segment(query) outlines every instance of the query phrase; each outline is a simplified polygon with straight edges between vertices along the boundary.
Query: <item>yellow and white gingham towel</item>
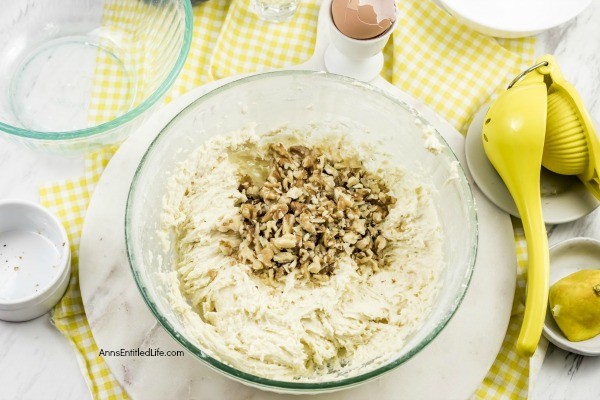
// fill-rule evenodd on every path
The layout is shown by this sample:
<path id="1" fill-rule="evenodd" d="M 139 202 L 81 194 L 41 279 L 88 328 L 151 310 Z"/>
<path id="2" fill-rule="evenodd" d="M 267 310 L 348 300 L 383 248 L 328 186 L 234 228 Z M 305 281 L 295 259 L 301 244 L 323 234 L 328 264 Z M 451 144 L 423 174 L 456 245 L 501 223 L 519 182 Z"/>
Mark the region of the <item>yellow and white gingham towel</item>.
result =
<path id="1" fill-rule="evenodd" d="M 526 65 L 533 61 L 534 39 L 498 40 L 481 35 L 461 25 L 429 0 L 397 0 L 400 14 L 398 27 L 384 51 L 385 63 L 382 75 L 403 90 L 426 103 L 461 131 L 465 131 L 472 115 Z M 298 10 L 292 20 L 282 24 L 271 24 L 260 21 L 249 12 L 250 0 L 211 0 L 194 8 L 194 29 L 192 45 L 187 61 L 179 77 L 167 97 L 167 101 L 209 81 L 231 75 L 298 64 L 310 58 L 314 47 L 319 6 L 319 0 L 302 0 Z M 83 178 L 53 183 L 43 186 L 40 191 L 42 203 L 57 213 L 64 223 L 70 236 L 73 256 L 73 275 L 66 295 L 53 311 L 52 317 L 55 325 L 72 343 L 84 374 L 94 398 L 118 399 L 128 398 L 99 355 L 83 310 L 78 281 L 77 256 L 81 229 L 86 208 L 96 183 L 115 149 L 105 149 L 86 156 L 86 172 Z M 526 399 L 528 391 L 529 361 L 516 355 L 514 348 L 522 317 L 526 252 L 522 230 L 515 219 L 519 279 L 513 312 L 502 348 L 487 376 L 472 398 L 479 399 Z M 90 120 L 104 119 L 112 103 L 120 100 L 120 88 L 111 75 L 111 70 L 98 59 L 94 84 L 98 98 L 91 102 Z M 128 3 L 120 0 L 105 0 L 104 26 L 122 24 L 115 9 Z"/>
<path id="2" fill-rule="evenodd" d="M 99 350 L 93 337 L 85 315 L 79 286 L 78 271 L 78 258 L 79 244 L 83 222 L 89 201 L 96 184 L 114 152 L 116 148 L 107 148 L 85 157 L 85 173 L 83 177 L 76 179 L 71 179 L 44 185 L 40 188 L 40 197 L 42 205 L 50 209 L 57 215 L 64 225 L 70 240 L 72 259 L 72 275 L 65 295 L 52 311 L 52 320 L 54 324 L 70 341 L 76 352 L 77 359 L 89 388 L 95 399 L 116 399 L 127 398 L 126 393 L 112 376 L 103 358 L 99 356 Z"/>

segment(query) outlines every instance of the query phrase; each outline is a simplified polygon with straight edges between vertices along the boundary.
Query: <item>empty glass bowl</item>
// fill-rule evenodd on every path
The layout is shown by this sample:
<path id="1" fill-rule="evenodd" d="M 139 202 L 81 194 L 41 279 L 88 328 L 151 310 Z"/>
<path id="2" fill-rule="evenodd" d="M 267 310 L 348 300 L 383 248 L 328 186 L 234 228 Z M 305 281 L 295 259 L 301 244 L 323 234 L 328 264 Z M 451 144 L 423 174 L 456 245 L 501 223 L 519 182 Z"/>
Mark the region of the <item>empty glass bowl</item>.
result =
<path id="1" fill-rule="evenodd" d="M 189 0 L 16 0 L 4 3 L 0 15 L 0 46 L 3 50 L 3 56 L 0 60 L 0 130 L 31 147 L 60 152 L 84 151 L 100 145 L 112 144 L 121 141 L 145 119 L 149 110 L 159 102 L 182 68 L 190 46 L 192 29 L 192 12 Z"/>
<path id="2" fill-rule="evenodd" d="M 147 305 L 174 339 L 205 363 L 229 377 L 256 387 L 281 392 L 310 393 L 330 391 L 353 386 L 379 376 L 407 361 L 434 339 L 446 325 L 460 304 L 468 286 L 473 268 L 477 246 L 477 223 L 473 197 L 464 173 L 455 156 L 438 133 L 408 105 L 371 86 L 351 79 L 329 74 L 303 71 L 284 71 L 256 75 L 230 83 L 203 96 L 188 106 L 165 127 L 147 151 L 134 177 L 127 203 L 125 228 L 127 251 L 132 272 Z M 277 381 L 243 372 L 207 353 L 200 343 L 187 336 L 184 321 L 180 319 L 169 302 L 164 281 L 157 272 L 172 271 L 174 267 L 173 249 L 164 249 L 159 235 L 163 197 L 167 189 L 167 183 L 178 163 L 211 137 L 232 132 L 253 124 L 258 133 L 284 126 L 326 134 L 331 124 L 346 124 L 348 133 L 361 139 L 383 144 L 395 162 L 433 188 L 433 198 L 443 230 L 446 268 L 441 278 L 443 284 L 431 312 L 423 326 L 408 339 L 405 346 L 385 363 L 367 366 L 361 375 L 345 376 L 321 382 Z M 433 151 L 430 143 L 440 143 Z"/>

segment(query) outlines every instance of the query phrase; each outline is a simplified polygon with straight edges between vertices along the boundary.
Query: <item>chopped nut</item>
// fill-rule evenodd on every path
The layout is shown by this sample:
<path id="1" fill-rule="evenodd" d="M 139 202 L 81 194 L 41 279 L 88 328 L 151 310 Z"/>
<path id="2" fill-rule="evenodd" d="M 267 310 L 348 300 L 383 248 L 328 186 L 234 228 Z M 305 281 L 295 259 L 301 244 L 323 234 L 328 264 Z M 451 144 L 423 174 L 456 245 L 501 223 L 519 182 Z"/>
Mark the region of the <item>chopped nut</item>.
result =
<path id="1" fill-rule="evenodd" d="M 286 194 L 287 198 L 288 197 L 295 200 L 299 198 L 303 193 L 303 191 L 301 188 L 297 187 L 292 187 L 291 190 L 290 188 Z"/>
<path id="2" fill-rule="evenodd" d="M 306 240 L 307 241 L 303 241 L 302 246 L 306 249 L 310 250 L 314 250 L 315 248 L 315 243 L 314 241 Z"/>
<path id="3" fill-rule="evenodd" d="M 302 213 L 298 219 L 298 221 L 301 227 L 307 232 L 311 234 L 316 234 L 316 229 L 314 225 L 310 220 L 310 215 L 307 213 Z"/>
<path id="4" fill-rule="evenodd" d="M 293 253 L 287 252 L 281 252 L 275 255 L 274 254 L 273 260 L 279 263 L 288 263 L 293 261 L 297 258 L 296 257 Z"/>
<path id="5" fill-rule="evenodd" d="M 272 261 L 274 254 L 273 250 L 268 246 L 266 247 L 265 247 L 258 253 L 257 258 L 261 263 L 268 267 L 272 266 Z"/>
<path id="6" fill-rule="evenodd" d="M 356 242 L 356 247 L 361 250 L 363 250 L 367 248 L 370 244 L 371 242 L 371 240 L 369 236 L 365 236 Z"/>
<path id="7" fill-rule="evenodd" d="M 256 207 L 252 204 L 246 203 L 245 203 L 240 206 L 241 214 L 245 219 L 255 219 L 257 215 L 257 211 Z"/>
<path id="8" fill-rule="evenodd" d="M 263 264 L 258 260 L 256 259 L 254 259 L 251 265 L 254 270 L 260 270 L 264 268 Z"/>
<path id="9" fill-rule="evenodd" d="M 282 220 L 283 221 L 282 226 L 282 232 L 283 234 L 287 234 L 292 233 L 294 225 L 296 219 L 294 215 L 295 214 L 291 214 L 287 213 L 289 214 L 285 214 Z"/>
<path id="10" fill-rule="evenodd" d="M 347 194 L 343 193 L 340 193 L 337 200 L 337 206 L 340 210 L 344 210 L 352 206 L 354 202 L 352 198 L 352 197 Z"/>
<path id="11" fill-rule="evenodd" d="M 291 234 L 284 234 L 286 235 L 276 238 L 274 238 L 271 242 L 279 249 L 290 249 L 296 247 L 296 239 L 295 235 Z"/>
<path id="12" fill-rule="evenodd" d="M 375 240 L 375 252 L 379 254 L 385 247 L 387 243 L 386 239 L 382 236 L 380 234 Z"/>
<path id="13" fill-rule="evenodd" d="M 355 219 L 352 223 L 352 229 L 361 235 L 364 235 L 366 232 L 366 222 L 368 222 L 364 219 Z"/>
<path id="14" fill-rule="evenodd" d="M 233 252 L 233 248 L 229 242 L 223 240 L 219 242 L 219 249 L 223 254 L 228 256 L 232 254 Z"/>
<path id="15" fill-rule="evenodd" d="M 266 182 L 256 186 L 249 175 L 241 176 L 238 188 L 240 195 L 236 201 L 240 209 L 239 218 L 230 218 L 220 223 L 218 229 L 225 233 L 232 231 L 239 236 L 240 243 L 237 249 L 228 241 L 222 241 L 219 246 L 224 255 L 232 255 L 251 266 L 255 273 L 271 281 L 279 279 L 295 270 L 302 276 L 313 279 L 317 282 L 326 282 L 333 273 L 340 258 L 346 255 L 355 260 L 361 272 L 365 267 L 377 271 L 384 266 L 387 241 L 382 235 L 382 224 L 391 207 L 396 201 L 379 177 L 365 170 L 361 162 L 357 158 L 344 159 L 337 149 L 328 154 L 320 149 L 299 145 L 287 147 L 280 143 L 269 145 L 269 156 Z"/>
<path id="16" fill-rule="evenodd" d="M 282 203 L 278 203 L 278 204 L 273 205 L 265 216 L 270 215 L 270 218 L 267 219 L 266 220 L 272 219 L 276 221 L 281 220 L 288 211 L 288 207 L 287 205 Z"/>
<path id="17" fill-rule="evenodd" d="M 289 146 L 289 152 L 293 154 L 296 154 L 303 158 L 307 157 L 310 153 L 311 152 L 309 148 L 305 146 L 299 145 Z"/>
<path id="18" fill-rule="evenodd" d="M 337 177 L 338 175 L 338 171 L 331 165 L 327 164 L 326 166 L 325 164 L 324 170 L 326 173 L 334 177 Z"/>
<path id="19" fill-rule="evenodd" d="M 286 148 L 280 143 L 275 143 L 277 144 L 272 144 L 269 146 L 270 150 L 271 150 L 282 158 L 286 160 L 288 160 L 291 158 L 290 154 Z"/>
<path id="20" fill-rule="evenodd" d="M 256 186 L 250 186 L 246 191 L 246 196 L 257 196 L 259 193 L 259 188 Z"/>
<path id="21" fill-rule="evenodd" d="M 308 271 L 314 274 L 315 274 L 321 271 L 322 267 L 320 263 L 319 258 L 317 255 L 309 265 L 308 267 Z"/>
<path id="22" fill-rule="evenodd" d="M 293 211 L 295 215 L 297 215 L 303 211 L 306 206 L 304 203 L 301 203 L 297 201 L 292 201 L 289 206 L 292 211 Z"/>
<path id="23" fill-rule="evenodd" d="M 353 177 L 349 177 L 346 184 L 348 188 L 352 188 L 360 182 L 358 178 L 355 176 L 351 176 Z"/>
<path id="24" fill-rule="evenodd" d="M 316 159 L 313 155 L 308 155 L 310 156 L 305 157 L 303 161 L 302 162 L 302 166 L 305 168 L 311 168 L 315 165 Z"/>
<path id="25" fill-rule="evenodd" d="M 238 189 L 241 193 L 243 190 L 247 190 L 251 185 L 252 187 L 252 179 L 249 175 L 245 175 L 240 178 L 240 182 L 238 188 Z"/>
<path id="26" fill-rule="evenodd" d="M 263 186 L 259 191 L 259 195 L 265 200 L 274 200 L 278 199 L 279 196 L 276 191 L 266 186 Z"/>
<path id="27" fill-rule="evenodd" d="M 359 235 L 353 232 L 349 232 L 343 235 L 343 241 L 350 244 L 356 244 L 360 237 Z"/>
<path id="28" fill-rule="evenodd" d="M 376 223 L 380 223 L 382 220 L 382 214 L 379 212 L 374 212 L 371 217 L 374 222 Z"/>

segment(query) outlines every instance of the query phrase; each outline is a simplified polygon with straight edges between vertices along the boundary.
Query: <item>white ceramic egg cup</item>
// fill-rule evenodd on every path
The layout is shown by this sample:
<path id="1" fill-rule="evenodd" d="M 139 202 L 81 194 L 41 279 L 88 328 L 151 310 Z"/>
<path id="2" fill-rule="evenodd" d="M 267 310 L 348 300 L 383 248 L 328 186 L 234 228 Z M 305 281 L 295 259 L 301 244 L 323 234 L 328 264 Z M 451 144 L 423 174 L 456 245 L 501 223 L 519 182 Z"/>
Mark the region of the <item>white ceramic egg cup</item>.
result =
<path id="1" fill-rule="evenodd" d="M 320 15 L 325 18 L 329 30 L 330 38 L 330 43 L 325 52 L 324 57 L 324 63 L 327 71 L 336 74 L 348 76 L 366 82 L 370 82 L 379 76 L 384 64 L 384 58 L 382 52 L 390 36 L 396 28 L 398 22 L 397 18 L 394 22 L 384 33 L 372 39 L 362 40 L 353 39 L 341 33 L 334 23 L 332 15 L 329 6 L 329 12 Z M 328 0 L 327 3 L 332 4 Z"/>

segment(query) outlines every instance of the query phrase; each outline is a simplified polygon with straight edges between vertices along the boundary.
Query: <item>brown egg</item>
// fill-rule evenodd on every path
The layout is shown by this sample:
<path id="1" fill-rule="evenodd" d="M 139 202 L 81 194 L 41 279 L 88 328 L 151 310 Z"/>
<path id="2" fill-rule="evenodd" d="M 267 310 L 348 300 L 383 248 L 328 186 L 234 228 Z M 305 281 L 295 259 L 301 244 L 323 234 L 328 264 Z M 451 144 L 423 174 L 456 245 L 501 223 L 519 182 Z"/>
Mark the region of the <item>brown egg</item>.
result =
<path id="1" fill-rule="evenodd" d="M 334 23 L 338 30 L 343 34 L 354 39 L 371 39 L 379 36 L 389 29 L 396 19 L 397 15 L 397 9 L 395 0 L 333 0 L 331 10 Z"/>

